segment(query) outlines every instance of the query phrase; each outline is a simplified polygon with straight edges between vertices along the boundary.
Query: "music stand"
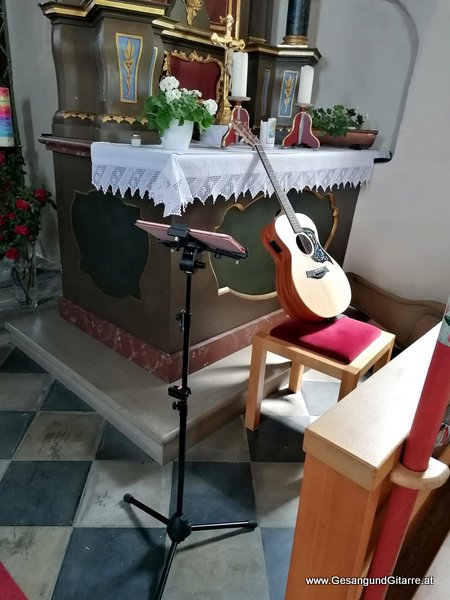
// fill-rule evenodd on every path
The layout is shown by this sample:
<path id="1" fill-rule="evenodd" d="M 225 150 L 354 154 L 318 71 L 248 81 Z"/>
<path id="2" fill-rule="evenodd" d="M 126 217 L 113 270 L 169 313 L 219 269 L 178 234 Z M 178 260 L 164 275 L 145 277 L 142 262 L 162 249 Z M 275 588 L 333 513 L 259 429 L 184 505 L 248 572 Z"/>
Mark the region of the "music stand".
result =
<path id="1" fill-rule="evenodd" d="M 130 493 L 124 494 L 124 501 L 135 506 L 166 525 L 166 532 L 172 543 L 165 561 L 154 600 L 161 600 L 173 559 L 179 543 L 183 541 L 194 531 L 234 528 L 245 528 L 254 529 L 258 524 L 254 521 L 240 521 L 217 523 L 193 524 L 183 512 L 185 471 L 186 433 L 188 404 L 187 400 L 191 392 L 188 382 L 191 311 L 191 293 L 192 277 L 198 268 L 205 268 L 205 264 L 200 260 L 202 251 L 208 251 L 218 257 L 224 256 L 239 260 L 247 257 L 247 250 L 229 235 L 188 228 L 183 224 L 166 225 L 138 220 L 135 224 L 157 238 L 158 242 L 172 249 L 181 250 L 180 269 L 186 273 L 185 307 L 176 316 L 183 334 L 182 369 L 181 386 L 174 385 L 168 388 L 168 394 L 177 400 L 171 405 L 173 409 L 179 411 L 180 422 L 179 430 L 177 498 L 176 512 L 169 518 L 163 515 L 137 500 Z"/>

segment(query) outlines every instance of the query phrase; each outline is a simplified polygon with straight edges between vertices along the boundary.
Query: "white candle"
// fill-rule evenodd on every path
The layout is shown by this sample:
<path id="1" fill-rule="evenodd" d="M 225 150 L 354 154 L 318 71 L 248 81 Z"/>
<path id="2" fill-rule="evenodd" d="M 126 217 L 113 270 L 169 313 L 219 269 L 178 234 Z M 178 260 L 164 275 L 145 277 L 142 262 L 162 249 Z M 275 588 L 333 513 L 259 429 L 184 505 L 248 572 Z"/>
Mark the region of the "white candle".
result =
<path id="1" fill-rule="evenodd" d="M 306 65 L 301 68 L 300 77 L 298 99 L 298 104 L 304 104 L 308 105 L 311 104 L 311 99 L 313 83 L 314 75 L 314 69 L 311 65 Z"/>
<path id="2" fill-rule="evenodd" d="M 248 56 L 248 53 L 244 52 L 234 52 L 233 55 L 231 82 L 231 95 L 235 97 L 246 97 L 247 89 Z"/>

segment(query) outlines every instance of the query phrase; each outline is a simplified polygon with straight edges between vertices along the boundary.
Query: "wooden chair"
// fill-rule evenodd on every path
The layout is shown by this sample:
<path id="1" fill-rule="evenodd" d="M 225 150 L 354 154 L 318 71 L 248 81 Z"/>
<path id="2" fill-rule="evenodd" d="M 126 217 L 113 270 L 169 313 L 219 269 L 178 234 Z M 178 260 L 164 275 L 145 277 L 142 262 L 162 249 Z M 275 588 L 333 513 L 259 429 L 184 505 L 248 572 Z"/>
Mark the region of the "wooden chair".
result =
<path id="1" fill-rule="evenodd" d="M 291 318 L 287 318 L 269 332 L 260 331 L 253 337 L 250 373 L 245 419 L 245 427 L 253 431 L 259 426 L 261 405 L 265 375 L 267 352 L 271 352 L 292 361 L 289 380 L 289 389 L 294 393 L 300 390 L 304 367 L 309 367 L 341 380 L 338 401 L 356 387 L 361 376 L 372 367 L 375 372 L 390 360 L 395 340 L 395 336 L 372 325 L 346 316 L 342 316 L 332 321 L 313 323 L 301 323 Z"/>

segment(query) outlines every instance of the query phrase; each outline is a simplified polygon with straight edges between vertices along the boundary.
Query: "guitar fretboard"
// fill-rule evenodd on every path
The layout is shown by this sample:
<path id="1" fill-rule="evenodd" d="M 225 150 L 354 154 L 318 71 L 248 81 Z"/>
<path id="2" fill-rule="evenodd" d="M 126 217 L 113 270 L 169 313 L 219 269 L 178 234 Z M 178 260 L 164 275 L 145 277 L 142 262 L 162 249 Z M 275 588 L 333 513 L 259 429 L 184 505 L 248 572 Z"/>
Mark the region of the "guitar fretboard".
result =
<path id="1" fill-rule="evenodd" d="M 294 210 L 286 194 L 282 188 L 267 156 L 261 144 L 255 142 L 254 146 L 259 156 L 273 187 L 278 200 L 293 230 L 297 234 L 303 233 L 303 229 L 298 221 Z"/>

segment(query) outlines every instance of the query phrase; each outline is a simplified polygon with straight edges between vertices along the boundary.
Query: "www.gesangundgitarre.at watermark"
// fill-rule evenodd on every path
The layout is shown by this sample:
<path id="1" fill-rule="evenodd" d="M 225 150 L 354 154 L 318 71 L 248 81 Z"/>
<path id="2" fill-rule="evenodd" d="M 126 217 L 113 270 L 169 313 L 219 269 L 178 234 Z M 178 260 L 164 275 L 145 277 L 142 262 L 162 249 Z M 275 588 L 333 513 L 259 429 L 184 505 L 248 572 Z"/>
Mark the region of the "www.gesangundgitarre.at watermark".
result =
<path id="1" fill-rule="evenodd" d="M 305 578 L 306 585 L 356 585 L 366 587 L 370 585 L 434 585 L 434 576 L 430 576 L 423 578 L 392 576 L 377 577 L 373 578 L 367 577 L 347 577 L 335 576 L 323 578 L 315 577 Z"/>

